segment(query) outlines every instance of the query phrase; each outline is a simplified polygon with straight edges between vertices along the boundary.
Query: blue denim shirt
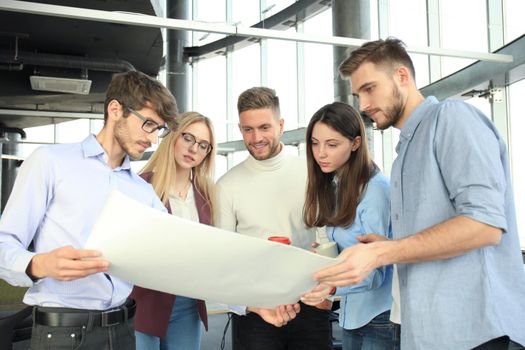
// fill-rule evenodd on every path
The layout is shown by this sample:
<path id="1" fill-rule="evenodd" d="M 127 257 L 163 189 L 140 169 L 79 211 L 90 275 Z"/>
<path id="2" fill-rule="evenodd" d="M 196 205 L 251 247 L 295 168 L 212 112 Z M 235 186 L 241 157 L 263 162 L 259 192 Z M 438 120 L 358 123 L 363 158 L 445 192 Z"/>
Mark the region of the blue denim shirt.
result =
<path id="1" fill-rule="evenodd" d="M 83 247 L 110 191 L 115 188 L 130 197 L 156 208 L 165 209 L 150 185 L 131 171 L 129 157 L 125 158 L 121 166 L 111 170 L 105 159 L 105 152 L 94 136 L 90 135 L 81 143 L 44 146 L 39 148 L 22 164 L 10 197 L 0 221 L 0 277 L 13 285 L 30 287 L 24 298 L 24 303 L 31 305 L 71 307 L 76 308 L 105 310 L 122 304 L 131 292 L 132 285 L 114 276 L 109 279 L 102 273 L 71 281 L 60 281 L 49 278 L 44 278 L 34 283 L 25 273 L 27 265 L 35 253 L 27 251 L 28 246 L 33 239 L 36 253 L 45 252 L 68 245 L 78 248 Z"/>
<path id="2" fill-rule="evenodd" d="M 336 295 L 342 296 L 339 317 L 339 323 L 343 329 L 354 329 L 359 328 L 367 324 L 378 315 L 390 309 L 392 304 L 391 288 L 392 274 L 392 265 L 374 270 L 361 284 L 337 288 Z M 368 233 L 377 233 L 391 238 L 390 211 L 390 193 L 388 179 L 380 173 L 376 173 L 369 181 L 365 192 L 357 207 L 355 220 L 350 227 L 327 227 L 326 231 L 329 239 L 336 242 L 340 252 L 347 247 L 357 244 L 357 236 Z"/>
<path id="3" fill-rule="evenodd" d="M 470 349 L 491 339 L 506 335 L 518 343 L 525 344 L 525 275 L 523 271 L 506 147 L 493 124 L 476 108 L 461 101 L 448 100 L 440 103 L 433 97 L 429 97 L 412 113 L 401 130 L 396 159 L 393 164 L 391 178 L 391 203 L 393 234 L 395 239 L 402 238 L 457 216 L 464 216 L 504 230 L 500 244 L 475 250 L 454 258 L 411 264 L 398 264 L 401 299 L 401 348 L 405 350 L 416 349 L 435 350 L 450 349 Z"/>

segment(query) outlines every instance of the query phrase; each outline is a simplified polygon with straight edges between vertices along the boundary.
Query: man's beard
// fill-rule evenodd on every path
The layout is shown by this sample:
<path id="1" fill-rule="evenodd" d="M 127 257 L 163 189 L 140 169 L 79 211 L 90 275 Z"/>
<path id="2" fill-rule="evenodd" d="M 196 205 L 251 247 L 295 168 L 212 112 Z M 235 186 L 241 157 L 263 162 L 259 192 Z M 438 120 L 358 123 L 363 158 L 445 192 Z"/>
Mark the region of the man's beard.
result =
<path id="1" fill-rule="evenodd" d="M 114 133 L 115 139 L 119 145 L 130 158 L 134 160 L 141 160 L 142 156 L 143 156 L 144 152 L 140 153 L 141 152 L 133 152 L 131 146 L 135 143 L 131 139 L 127 128 L 127 124 L 124 119 L 117 122 Z"/>
<path id="2" fill-rule="evenodd" d="M 400 89 L 394 84 L 392 94 L 390 98 L 391 104 L 388 108 L 385 109 L 384 114 L 386 120 L 384 124 L 380 125 L 376 124 L 378 129 L 384 130 L 396 125 L 400 120 L 405 108 L 401 94 Z"/>
<path id="3" fill-rule="evenodd" d="M 251 147 L 246 147 L 248 151 L 252 156 L 254 158 L 257 160 L 264 160 L 269 159 L 273 157 L 278 153 L 279 153 L 280 148 L 280 144 L 281 143 L 278 142 L 274 143 L 270 143 L 269 145 L 270 149 L 268 154 L 266 155 L 260 156 L 255 153 L 252 149 Z"/>

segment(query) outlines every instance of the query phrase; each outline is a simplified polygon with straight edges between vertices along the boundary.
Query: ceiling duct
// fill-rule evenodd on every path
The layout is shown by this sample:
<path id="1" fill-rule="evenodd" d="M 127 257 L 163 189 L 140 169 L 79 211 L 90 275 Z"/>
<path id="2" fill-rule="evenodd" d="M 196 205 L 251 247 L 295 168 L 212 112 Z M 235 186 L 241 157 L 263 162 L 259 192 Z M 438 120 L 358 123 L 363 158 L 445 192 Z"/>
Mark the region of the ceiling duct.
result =
<path id="1" fill-rule="evenodd" d="M 77 79 L 63 78 L 42 76 L 32 75 L 30 78 L 31 87 L 33 90 L 44 91 L 58 92 L 71 93 L 85 95 L 89 94 L 90 89 L 92 81 L 85 79 Z"/>
<path id="2" fill-rule="evenodd" d="M 63 55 L 27 52 L 19 51 L 16 57 L 14 57 L 13 53 L 5 50 L 0 50 L 0 62 L 8 64 L 18 63 L 18 64 L 65 68 L 94 70 L 98 71 L 121 72 L 132 71 L 136 69 L 132 64 L 124 60 L 116 59 L 107 59 L 83 57 L 68 55 Z"/>

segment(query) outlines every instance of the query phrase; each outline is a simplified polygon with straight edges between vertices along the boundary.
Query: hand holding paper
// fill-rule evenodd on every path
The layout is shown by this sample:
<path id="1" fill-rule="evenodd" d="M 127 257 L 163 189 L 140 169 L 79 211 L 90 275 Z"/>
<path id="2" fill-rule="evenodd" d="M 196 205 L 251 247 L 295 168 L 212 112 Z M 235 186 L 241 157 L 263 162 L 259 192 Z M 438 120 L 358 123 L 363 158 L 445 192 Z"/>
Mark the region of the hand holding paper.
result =
<path id="1" fill-rule="evenodd" d="M 196 223 L 150 208 L 114 190 L 110 195 L 84 248 L 99 250 L 110 263 L 109 274 L 114 275 L 140 286 L 173 294 L 230 304 L 247 305 L 256 307 L 273 308 L 279 305 L 294 304 L 299 300 L 301 295 L 314 287 L 316 283 L 312 278 L 314 272 L 324 267 L 335 264 L 336 260 L 314 254 L 302 249 L 273 242 L 254 238 Z"/>

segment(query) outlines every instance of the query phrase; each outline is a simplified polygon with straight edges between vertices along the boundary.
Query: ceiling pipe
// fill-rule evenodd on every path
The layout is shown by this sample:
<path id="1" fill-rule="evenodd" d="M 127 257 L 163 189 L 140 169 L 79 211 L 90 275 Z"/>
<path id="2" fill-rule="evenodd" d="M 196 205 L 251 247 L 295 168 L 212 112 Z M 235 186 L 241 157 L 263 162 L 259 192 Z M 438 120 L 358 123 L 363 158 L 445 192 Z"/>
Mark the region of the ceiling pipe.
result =
<path id="1" fill-rule="evenodd" d="M 7 64 L 15 64 L 34 65 L 52 67 L 93 70 L 97 71 L 120 72 L 134 71 L 135 67 L 130 63 L 124 60 L 114 59 L 89 58 L 76 56 L 42 53 L 38 53 L 18 51 L 16 59 L 11 52 L 4 50 L 0 50 L 0 62 Z"/>
<path id="2" fill-rule="evenodd" d="M 20 128 L 10 127 L 8 127 L 0 123 L 0 134 L 9 133 L 13 133 L 20 134 L 20 135 L 22 139 L 26 139 L 26 134 L 24 130 Z"/>
<path id="3" fill-rule="evenodd" d="M 23 64 L 19 63 L 8 63 L 6 64 L 0 63 L 0 70 L 16 71 L 20 71 L 23 70 Z"/>

